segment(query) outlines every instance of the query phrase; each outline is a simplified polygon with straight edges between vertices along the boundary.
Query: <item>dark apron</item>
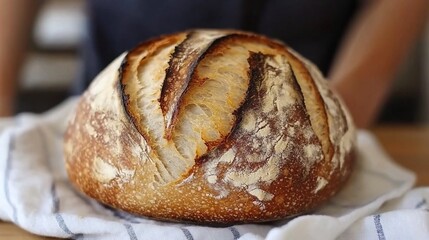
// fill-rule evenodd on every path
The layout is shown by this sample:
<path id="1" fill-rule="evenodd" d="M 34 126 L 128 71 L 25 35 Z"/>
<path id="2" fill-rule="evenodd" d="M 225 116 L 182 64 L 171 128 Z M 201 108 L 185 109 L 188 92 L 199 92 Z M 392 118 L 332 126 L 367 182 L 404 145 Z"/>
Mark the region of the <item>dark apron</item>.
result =
<path id="1" fill-rule="evenodd" d="M 82 46 L 83 68 L 75 88 L 76 95 L 83 91 L 96 75 L 121 53 L 133 47 L 140 42 L 152 37 L 162 34 L 175 32 L 191 28 L 223 28 L 242 29 L 260 33 L 281 40 L 312 61 L 326 74 L 329 68 L 340 41 L 357 8 L 357 0 L 213 0 L 120 0 L 87 0 L 88 20 L 88 30 Z"/>

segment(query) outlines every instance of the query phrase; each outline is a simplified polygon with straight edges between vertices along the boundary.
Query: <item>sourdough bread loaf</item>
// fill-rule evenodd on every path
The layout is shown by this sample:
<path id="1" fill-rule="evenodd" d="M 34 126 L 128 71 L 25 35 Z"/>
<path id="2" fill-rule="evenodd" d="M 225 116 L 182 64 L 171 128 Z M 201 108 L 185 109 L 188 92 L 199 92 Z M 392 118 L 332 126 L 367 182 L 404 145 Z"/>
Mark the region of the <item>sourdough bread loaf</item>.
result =
<path id="1" fill-rule="evenodd" d="M 193 30 L 152 39 L 121 55 L 99 74 L 81 98 L 65 135 L 65 156 L 67 171 L 71 182 L 85 194 L 107 205 L 144 216 L 165 220 L 223 224 L 270 221 L 304 213 L 319 206 L 338 191 L 351 173 L 355 135 L 354 127 L 350 116 L 338 97 L 332 92 L 316 67 L 280 42 L 250 33 L 228 30 Z"/>

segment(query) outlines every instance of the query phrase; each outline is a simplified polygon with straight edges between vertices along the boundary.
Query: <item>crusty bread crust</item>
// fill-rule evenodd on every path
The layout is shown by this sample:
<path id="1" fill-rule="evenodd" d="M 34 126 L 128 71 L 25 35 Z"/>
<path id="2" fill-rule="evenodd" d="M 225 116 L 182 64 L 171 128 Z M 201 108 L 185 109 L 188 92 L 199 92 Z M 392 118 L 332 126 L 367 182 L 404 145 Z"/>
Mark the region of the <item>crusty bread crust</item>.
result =
<path id="1" fill-rule="evenodd" d="M 148 41 L 121 55 L 99 74 L 89 88 L 82 96 L 65 135 L 65 155 L 67 171 L 71 182 L 81 191 L 105 204 L 144 216 L 165 220 L 223 224 L 271 221 L 304 213 L 319 206 L 339 190 L 351 173 L 355 138 L 355 130 L 351 119 L 341 101 L 329 88 L 317 68 L 282 43 L 255 34 L 228 30 L 193 30 L 164 36 Z"/>

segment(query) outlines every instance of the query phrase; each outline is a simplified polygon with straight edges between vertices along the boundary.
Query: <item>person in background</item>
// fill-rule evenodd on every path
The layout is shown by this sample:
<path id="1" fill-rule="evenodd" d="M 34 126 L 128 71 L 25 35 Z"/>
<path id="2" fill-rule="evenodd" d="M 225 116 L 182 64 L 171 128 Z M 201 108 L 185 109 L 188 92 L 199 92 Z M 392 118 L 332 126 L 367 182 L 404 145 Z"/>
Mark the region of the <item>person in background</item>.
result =
<path id="1" fill-rule="evenodd" d="M 17 1 L 4 0 L 0 0 L 0 117 L 5 116 L 9 116 L 13 114 L 15 105 L 18 85 L 19 81 L 18 80 L 22 64 L 25 57 L 27 48 L 30 42 L 32 25 L 37 12 L 36 10 L 41 3 L 40 1 L 16 0 Z"/>
<path id="2" fill-rule="evenodd" d="M 225 1 L 213 0 L 163 1 L 147 0 L 141 1 L 125 0 L 120 3 L 113 0 L 87 0 L 88 22 L 88 33 L 83 42 L 82 53 L 84 68 L 75 87 L 76 94 L 82 92 L 96 75 L 100 71 L 118 55 L 142 41 L 161 34 L 170 33 L 192 28 L 224 28 L 241 29 L 260 33 L 281 40 L 315 63 L 330 80 L 330 83 L 342 97 L 352 114 L 358 127 L 368 127 L 374 122 L 381 107 L 388 94 L 392 80 L 399 66 L 421 31 L 427 19 L 429 1 L 425 0 L 326 0 L 322 1 L 302 0 L 235 0 Z M 0 116 L 12 115 L 18 84 L 18 75 L 30 35 L 32 23 L 41 1 L 27 0 L 0 0 Z"/>

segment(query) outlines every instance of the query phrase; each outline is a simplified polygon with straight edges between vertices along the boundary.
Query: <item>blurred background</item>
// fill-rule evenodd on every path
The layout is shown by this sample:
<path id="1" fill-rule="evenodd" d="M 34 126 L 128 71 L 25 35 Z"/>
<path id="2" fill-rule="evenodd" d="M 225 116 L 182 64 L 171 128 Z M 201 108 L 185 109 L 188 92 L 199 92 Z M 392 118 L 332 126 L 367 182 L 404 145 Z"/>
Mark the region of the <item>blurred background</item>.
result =
<path id="1" fill-rule="evenodd" d="M 84 0 L 47 0 L 38 16 L 33 33 L 31 50 L 24 65 L 20 79 L 21 83 L 19 93 L 18 111 L 42 112 L 51 108 L 69 96 L 69 91 L 80 66 L 78 47 L 80 40 L 83 36 L 85 27 Z M 388 123 L 429 123 L 429 24 L 427 24 L 426 30 L 404 63 L 396 79 L 393 91 L 379 118 L 379 122 Z"/>

